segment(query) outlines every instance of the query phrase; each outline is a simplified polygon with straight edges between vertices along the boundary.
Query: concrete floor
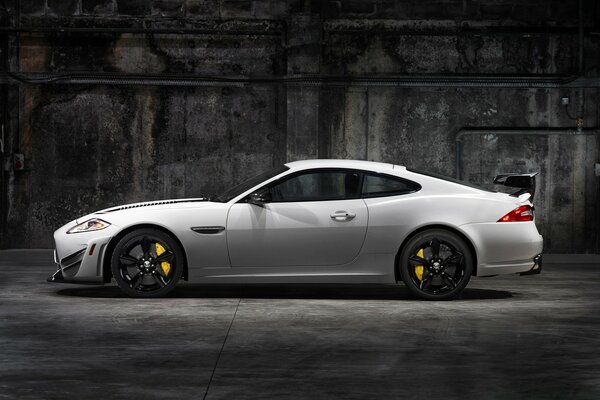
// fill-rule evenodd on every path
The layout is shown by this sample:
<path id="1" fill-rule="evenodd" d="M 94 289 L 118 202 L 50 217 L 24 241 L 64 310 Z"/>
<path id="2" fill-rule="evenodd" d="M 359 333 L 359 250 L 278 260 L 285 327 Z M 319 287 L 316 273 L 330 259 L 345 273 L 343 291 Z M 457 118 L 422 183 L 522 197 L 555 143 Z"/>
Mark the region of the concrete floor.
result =
<path id="1" fill-rule="evenodd" d="M 180 286 L 169 298 L 154 300 L 125 299 L 115 286 L 96 287 L 45 283 L 45 278 L 54 271 L 49 251 L 1 251 L 0 262 L 0 399 L 129 399 L 133 398 L 214 399 L 320 399 L 324 398 L 365 399 L 600 399 L 600 264 L 546 264 L 542 275 L 525 277 L 511 276 L 472 280 L 462 299 L 450 302 L 415 301 L 404 287 L 319 286 L 315 287 L 228 287 Z"/>

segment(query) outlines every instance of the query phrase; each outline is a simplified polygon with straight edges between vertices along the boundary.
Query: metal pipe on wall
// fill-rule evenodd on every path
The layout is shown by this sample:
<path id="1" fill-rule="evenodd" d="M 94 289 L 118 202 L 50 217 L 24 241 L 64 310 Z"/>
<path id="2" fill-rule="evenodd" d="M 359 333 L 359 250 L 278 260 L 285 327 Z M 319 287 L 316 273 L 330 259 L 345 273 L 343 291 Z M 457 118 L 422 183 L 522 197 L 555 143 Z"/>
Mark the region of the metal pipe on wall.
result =
<path id="1" fill-rule="evenodd" d="M 584 74 L 584 27 L 583 4 L 583 0 L 579 0 L 579 11 L 579 23 L 578 42 L 579 46 L 578 51 L 578 76 L 582 77 Z M 578 113 L 576 123 L 578 132 L 581 133 L 583 128 L 584 122 L 585 100 L 585 96 L 584 87 L 578 89 Z"/>
<path id="2" fill-rule="evenodd" d="M 391 23 L 387 20 L 354 20 L 349 21 L 330 19 L 323 22 L 323 29 L 326 34 L 373 35 L 390 34 L 398 36 L 439 36 L 474 35 L 577 35 L 578 26 L 524 26 L 520 25 L 506 26 L 493 21 L 481 21 L 477 24 L 463 24 L 452 21 L 436 21 L 428 23 L 424 22 L 415 26 L 412 21 L 395 21 Z M 124 33 L 141 34 L 181 34 L 236 35 L 279 36 L 285 34 L 284 29 L 287 23 L 283 20 L 258 20 L 252 21 L 256 29 L 237 29 L 233 28 L 217 29 L 213 27 L 175 26 L 170 21 L 162 27 L 160 21 L 153 20 L 143 21 L 139 24 L 132 24 L 124 20 L 113 20 L 112 22 L 121 26 L 85 26 L 85 24 L 94 24 L 93 18 L 79 19 L 74 22 L 80 26 L 65 26 L 57 25 L 53 20 L 50 24 L 42 17 L 38 17 L 28 26 L 20 26 L 16 27 L 6 26 L 0 27 L 0 35 L 9 35 L 21 33 L 49 33 L 64 34 L 73 33 L 96 34 L 120 34 Z M 277 25 L 282 28 L 277 29 L 261 28 L 261 21 Z M 146 21 L 151 25 L 146 27 Z"/>
<path id="3" fill-rule="evenodd" d="M 163 27 L 111 26 L 106 27 L 100 26 L 19 26 L 15 27 L 9 26 L 0 26 L 0 35 L 15 35 L 21 33 L 33 33 L 66 34 L 72 33 L 85 34 L 121 34 L 125 33 L 140 34 L 184 35 L 188 34 L 201 35 L 236 35 L 259 36 L 282 36 L 284 33 L 281 28 L 275 29 L 264 28 L 262 29 L 231 29 L 227 27 L 220 29 L 208 27 L 202 28 L 198 27 L 180 26 L 182 27 L 172 26 Z M 285 24 L 281 21 L 270 21 L 268 22 L 279 24 L 280 27 Z M 260 26 L 260 23 L 254 23 L 253 26 Z M 119 24 L 124 21 L 118 21 Z"/>
<path id="4" fill-rule="evenodd" d="M 185 34 L 208 35 L 237 35 L 260 36 L 282 36 L 283 32 L 276 30 L 253 30 L 225 29 L 221 30 L 217 29 L 195 28 L 184 27 L 154 28 L 120 27 L 15 27 L 0 27 L 0 35 L 9 35 L 21 33 L 38 33 L 61 34 L 77 33 L 98 34 L 122 34 L 126 33 L 135 34 Z"/>
<path id="5" fill-rule="evenodd" d="M 483 135 L 487 134 L 500 135 L 537 135 L 541 136 L 546 135 L 568 135 L 572 136 L 585 135 L 592 135 L 600 133 L 600 130 L 593 128 L 582 128 L 581 130 L 569 128 L 462 128 L 456 133 L 455 140 L 455 149 L 456 153 L 455 160 L 455 177 L 458 179 L 462 179 L 461 161 L 462 153 L 462 144 L 461 139 L 467 135 Z"/>
<path id="6" fill-rule="evenodd" d="M 8 171 L 5 170 L 8 160 L 5 155 L 12 149 L 12 145 L 7 145 L 6 141 L 10 138 L 10 132 L 6 132 L 9 127 L 8 105 L 9 103 L 9 86 L 2 86 L 0 89 L 0 103 L 2 107 L 0 114 L 0 244 L 4 243 L 7 231 L 8 203 Z M 2 71 L 9 71 L 9 37 L 0 37 L 0 63 Z M 0 16 L 0 24 L 2 27 L 10 25 L 10 14 L 6 13 Z M 20 7 L 20 2 L 16 5 Z"/>
<path id="7" fill-rule="evenodd" d="M 412 20 L 366 19 L 341 19 L 329 18 L 323 22 L 323 30 L 325 35 L 374 35 L 443 36 L 470 35 L 525 35 L 529 36 L 538 35 L 570 35 L 577 34 L 578 26 L 560 26 L 552 25 L 538 26 L 506 25 L 500 20 L 486 20 L 472 21 L 468 23 L 452 20 L 421 20 L 416 26 Z"/>
<path id="8" fill-rule="evenodd" d="M 600 87 L 600 78 L 588 78 L 582 81 L 575 76 L 519 76 L 485 75 L 468 76 L 462 75 L 416 75 L 394 76 L 339 76 L 317 75 L 283 76 L 223 76 L 168 74 L 144 74 L 105 72 L 71 72 L 49 73 L 29 73 L 6 71 L 0 78 L 0 83 L 10 83 L 14 81 L 27 84 L 86 84 L 131 85 L 186 86 L 242 86 L 252 84 L 283 84 L 287 86 L 330 86 L 337 87 L 360 86 L 401 87 L 461 87 L 484 88 L 559 88 Z"/>

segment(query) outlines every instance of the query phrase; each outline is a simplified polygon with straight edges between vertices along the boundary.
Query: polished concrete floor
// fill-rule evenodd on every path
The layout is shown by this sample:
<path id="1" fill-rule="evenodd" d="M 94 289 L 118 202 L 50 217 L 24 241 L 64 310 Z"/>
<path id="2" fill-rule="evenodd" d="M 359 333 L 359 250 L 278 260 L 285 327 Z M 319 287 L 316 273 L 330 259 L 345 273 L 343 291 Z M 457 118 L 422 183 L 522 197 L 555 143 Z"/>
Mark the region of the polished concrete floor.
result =
<path id="1" fill-rule="evenodd" d="M 600 263 L 568 263 L 546 264 L 542 275 L 525 277 L 513 276 L 472 280 L 462 299 L 449 302 L 426 302 L 413 299 L 404 287 L 311 286 L 293 287 L 226 287 L 182 286 L 166 299 L 136 300 L 126 298 L 113 286 L 98 287 L 45 283 L 45 278 L 53 272 L 50 251 L 0 251 L 0 399 L 330 399 L 600 399 Z"/>

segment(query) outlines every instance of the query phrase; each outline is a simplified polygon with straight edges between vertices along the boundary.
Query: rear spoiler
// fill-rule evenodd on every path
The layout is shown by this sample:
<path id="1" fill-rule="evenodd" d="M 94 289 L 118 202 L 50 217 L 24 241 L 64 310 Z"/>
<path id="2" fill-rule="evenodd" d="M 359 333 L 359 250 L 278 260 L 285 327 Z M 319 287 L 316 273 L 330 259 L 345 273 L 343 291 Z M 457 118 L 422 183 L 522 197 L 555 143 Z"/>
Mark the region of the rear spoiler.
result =
<path id="1" fill-rule="evenodd" d="M 517 197 L 525 193 L 529 193 L 531 195 L 530 200 L 532 201 L 535 193 L 536 185 L 536 181 L 535 176 L 538 175 L 538 171 L 534 173 L 526 174 L 515 174 L 511 173 L 507 174 L 500 174 L 496 176 L 493 182 L 495 184 L 501 184 L 505 186 L 510 187 L 519 188 L 519 190 L 510 195 Z"/>

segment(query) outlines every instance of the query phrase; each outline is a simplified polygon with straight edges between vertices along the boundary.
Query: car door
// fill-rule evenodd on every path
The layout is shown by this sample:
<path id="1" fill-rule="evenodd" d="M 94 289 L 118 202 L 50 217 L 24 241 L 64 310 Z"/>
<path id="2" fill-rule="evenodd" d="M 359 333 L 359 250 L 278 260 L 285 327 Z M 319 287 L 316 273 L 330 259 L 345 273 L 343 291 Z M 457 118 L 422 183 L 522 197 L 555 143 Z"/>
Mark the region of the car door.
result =
<path id="1" fill-rule="evenodd" d="M 268 200 L 263 204 L 252 204 L 245 198 L 231 207 L 227 219 L 227 238 L 229 255 L 232 267 L 253 267 L 328 266 L 345 264 L 351 261 L 358 255 L 363 244 L 368 223 L 368 212 L 365 203 L 360 197 L 362 175 L 360 171 L 336 169 L 306 170 L 288 177 L 257 191 Z"/>

